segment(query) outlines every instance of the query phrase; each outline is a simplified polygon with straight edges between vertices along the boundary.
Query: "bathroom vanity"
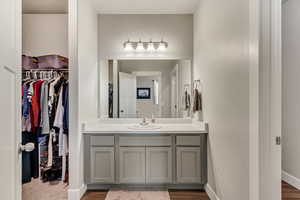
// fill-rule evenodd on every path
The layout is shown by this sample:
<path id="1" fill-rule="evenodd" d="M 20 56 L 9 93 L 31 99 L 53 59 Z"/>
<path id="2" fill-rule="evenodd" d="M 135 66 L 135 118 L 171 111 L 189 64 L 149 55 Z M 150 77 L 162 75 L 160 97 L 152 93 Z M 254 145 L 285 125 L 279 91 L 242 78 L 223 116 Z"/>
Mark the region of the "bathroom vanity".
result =
<path id="1" fill-rule="evenodd" d="M 84 164 L 85 182 L 88 186 L 88 189 L 106 189 L 116 187 L 130 186 L 147 187 L 161 187 L 181 189 L 197 189 L 202 188 L 207 181 L 207 139 L 208 129 L 206 124 L 200 123 L 163 123 L 155 124 L 154 126 L 137 128 L 136 124 L 130 122 L 116 123 L 105 123 L 87 124 L 83 126 L 84 142 Z"/>

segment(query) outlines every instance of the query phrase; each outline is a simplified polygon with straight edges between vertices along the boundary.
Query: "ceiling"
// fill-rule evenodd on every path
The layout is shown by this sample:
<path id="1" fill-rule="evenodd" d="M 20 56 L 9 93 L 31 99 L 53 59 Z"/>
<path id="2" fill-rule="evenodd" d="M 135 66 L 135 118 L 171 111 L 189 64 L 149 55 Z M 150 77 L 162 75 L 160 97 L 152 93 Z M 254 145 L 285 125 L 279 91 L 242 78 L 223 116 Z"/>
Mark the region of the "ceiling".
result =
<path id="1" fill-rule="evenodd" d="M 198 4 L 199 0 L 89 0 L 93 2 L 94 6 L 99 13 L 112 14 L 189 14 L 193 13 Z M 68 0 L 23 0 L 23 13 L 67 13 L 68 9 Z"/>
<path id="2" fill-rule="evenodd" d="M 22 0 L 23 6 L 23 13 L 67 13 L 68 9 L 68 0 Z"/>
<path id="3" fill-rule="evenodd" d="M 112 14 L 188 14 L 193 13 L 198 4 L 199 0 L 93 0 L 95 7 L 99 13 Z"/>

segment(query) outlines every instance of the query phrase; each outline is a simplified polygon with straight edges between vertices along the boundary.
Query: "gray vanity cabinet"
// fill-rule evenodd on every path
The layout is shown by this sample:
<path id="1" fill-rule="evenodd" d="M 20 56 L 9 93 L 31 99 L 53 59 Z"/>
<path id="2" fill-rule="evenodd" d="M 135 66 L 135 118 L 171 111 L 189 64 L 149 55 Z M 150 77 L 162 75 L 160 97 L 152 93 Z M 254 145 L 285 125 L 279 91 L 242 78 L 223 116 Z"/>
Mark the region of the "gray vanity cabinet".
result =
<path id="1" fill-rule="evenodd" d="M 120 165 L 119 163 L 120 171 L 120 183 L 145 183 L 146 176 L 145 167 L 145 149 L 143 146 L 142 148 L 138 147 L 120 147 Z"/>
<path id="2" fill-rule="evenodd" d="M 121 135 L 115 134 L 109 135 L 85 135 L 85 158 L 85 181 L 90 189 L 105 189 L 117 186 L 132 186 L 137 185 L 150 186 L 165 186 L 178 189 L 183 188 L 188 188 L 195 189 L 202 188 L 207 182 L 207 147 L 206 143 L 207 139 L 207 134 L 190 135 L 186 134 L 179 135 L 171 134 L 160 135 L 156 134 L 151 135 L 139 134 L 125 134 Z"/>
<path id="3" fill-rule="evenodd" d="M 180 183 L 201 183 L 201 168 L 200 163 L 201 165 L 200 158 L 200 148 L 196 147 L 177 147 L 177 182 Z"/>
<path id="4" fill-rule="evenodd" d="M 91 176 L 91 182 L 94 183 L 114 183 L 115 177 L 114 168 L 115 170 L 114 162 L 115 164 L 114 153 L 114 148 L 112 147 L 92 147 L 91 150 L 91 170 L 90 168 Z"/>
<path id="5" fill-rule="evenodd" d="M 176 161 L 177 173 L 177 183 L 187 184 L 188 183 L 190 184 L 203 183 L 204 179 L 204 174 L 206 164 L 205 149 L 206 147 L 205 142 L 206 140 L 201 136 L 176 136 Z"/>
<path id="6" fill-rule="evenodd" d="M 146 182 L 149 183 L 171 183 L 172 181 L 172 148 L 170 147 L 147 147 L 146 150 Z"/>
<path id="7" fill-rule="evenodd" d="M 159 184 L 172 183 L 172 136 L 144 136 L 138 135 L 140 136 L 119 136 L 120 154 L 120 162 L 119 166 L 120 174 L 120 183 L 130 184 L 131 183 L 141 183 L 146 184 L 155 183 Z"/>
<path id="8" fill-rule="evenodd" d="M 133 183 L 172 183 L 172 154 L 171 147 L 120 147 L 120 183 L 128 184 Z"/>

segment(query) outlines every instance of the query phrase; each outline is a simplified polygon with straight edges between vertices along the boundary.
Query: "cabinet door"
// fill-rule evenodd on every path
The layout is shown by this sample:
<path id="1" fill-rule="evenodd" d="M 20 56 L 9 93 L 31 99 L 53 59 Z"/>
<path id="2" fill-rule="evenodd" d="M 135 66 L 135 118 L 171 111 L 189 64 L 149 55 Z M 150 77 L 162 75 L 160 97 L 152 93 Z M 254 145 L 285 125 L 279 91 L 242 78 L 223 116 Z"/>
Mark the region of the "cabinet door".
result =
<path id="1" fill-rule="evenodd" d="M 114 148 L 112 147 L 92 147 L 91 150 L 91 182 L 94 183 L 114 183 L 115 181 L 115 168 L 114 164 L 115 160 L 114 155 Z"/>
<path id="2" fill-rule="evenodd" d="M 171 183 L 172 181 L 172 154 L 171 147 L 148 147 L 150 148 L 146 148 L 146 182 L 149 183 Z"/>
<path id="3" fill-rule="evenodd" d="M 127 147 L 121 147 L 120 150 L 120 183 L 145 183 L 145 148 Z"/>
<path id="4" fill-rule="evenodd" d="M 201 183 L 201 171 L 200 166 L 201 168 L 200 157 L 200 148 L 188 147 L 177 147 L 177 182 L 180 183 Z"/>

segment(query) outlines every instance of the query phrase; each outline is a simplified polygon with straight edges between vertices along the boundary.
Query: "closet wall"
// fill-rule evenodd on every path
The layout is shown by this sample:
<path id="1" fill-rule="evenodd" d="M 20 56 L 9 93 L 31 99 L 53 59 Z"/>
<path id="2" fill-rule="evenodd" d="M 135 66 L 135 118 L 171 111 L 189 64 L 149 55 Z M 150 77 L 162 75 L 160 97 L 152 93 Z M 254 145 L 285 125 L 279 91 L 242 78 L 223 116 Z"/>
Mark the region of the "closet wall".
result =
<path id="1" fill-rule="evenodd" d="M 23 14 L 23 19 L 22 32 L 23 36 L 22 45 L 22 53 L 29 56 L 37 56 L 53 54 L 54 53 L 68 58 L 68 14 Z M 52 30 L 54 31 L 49 31 L 49 29 Z"/>
<path id="2" fill-rule="evenodd" d="M 299 187 L 300 183 L 300 162 L 299 158 L 300 152 L 300 133 L 299 135 L 300 125 L 299 121 L 300 115 L 300 93 L 299 89 L 300 81 L 299 77 L 300 77 L 300 30 L 299 24 L 300 20 L 300 15 L 299 11 L 300 5 L 300 0 L 290 0 L 283 3 L 282 18 L 282 52 L 283 64 L 282 69 L 283 75 L 282 79 L 283 83 L 283 89 L 282 87 L 283 94 L 282 123 L 282 161 L 283 179 L 289 182 L 293 180 Z"/>

